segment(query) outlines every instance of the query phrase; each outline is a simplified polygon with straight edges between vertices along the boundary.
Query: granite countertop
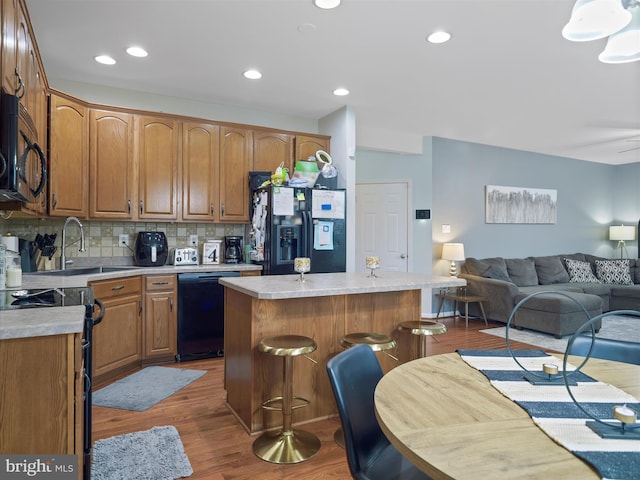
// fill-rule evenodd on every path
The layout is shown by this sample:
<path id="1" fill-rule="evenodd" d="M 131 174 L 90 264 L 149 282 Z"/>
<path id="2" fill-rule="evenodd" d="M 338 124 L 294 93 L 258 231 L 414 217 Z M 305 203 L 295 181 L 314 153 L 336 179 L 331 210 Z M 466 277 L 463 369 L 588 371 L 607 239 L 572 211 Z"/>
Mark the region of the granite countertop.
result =
<path id="1" fill-rule="evenodd" d="M 13 310 L 0 310 L 0 340 L 9 339 L 74 333 L 83 331 L 85 307 L 81 306 L 48 306 L 40 308 L 29 308 Z M 18 289 L 36 289 L 86 287 L 89 282 L 142 275 L 147 275 L 225 271 L 259 271 L 263 268 L 259 265 L 245 264 L 215 264 L 213 265 L 201 265 L 179 266 L 168 265 L 160 267 L 130 267 L 122 270 L 100 273 L 65 275 L 46 274 L 45 272 L 39 272 L 35 274 L 23 273 L 22 278 L 22 284 Z M 10 301 L 9 289 L 0 290 L 0 300 Z"/>
<path id="2" fill-rule="evenodd" d="M 466 285 L 466 280 L 455 277 L 434 276 L 412 273 L 391 272 L 379 271 L 376 278 L 368 277 L 368 273 L 364 272 L 356 273 L 340 273 L 306 274 L 304 284 L 297 280 L 299 275 L 286 275 L 222 278 L 219 282 L 224 286 L 258 299 L 278 299 L 329 296 L 336 295 L 370 293 L 409 290 L 428 288 L 437 288 L 462 286 Z"/>

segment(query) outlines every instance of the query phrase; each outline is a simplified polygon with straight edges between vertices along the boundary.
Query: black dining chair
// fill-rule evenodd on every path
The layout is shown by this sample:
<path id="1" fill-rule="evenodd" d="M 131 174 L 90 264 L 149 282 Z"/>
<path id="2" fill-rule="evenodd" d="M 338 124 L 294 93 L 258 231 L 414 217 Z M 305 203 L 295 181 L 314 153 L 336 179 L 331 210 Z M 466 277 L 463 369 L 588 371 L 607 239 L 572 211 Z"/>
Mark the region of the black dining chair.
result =
<path id="1" fill-rule="evenodd" d="M 383 373 L 376 355 L 368 345 L 361 344 L 352 347 L 338 354 L 327 362 L 327 370 L 332 388 L 337 404 L 344 436 L 346 456 L 350 471 L 355 480 L 430 480 L 428 476 L 419 470 L 403 456 L 388 440 L 378 425 L 374 408 L 374 390 Z"/>
<path id="2" fill-rule="evenodd" d="M 593 349 L 591 353 L 591 357 L 633 364 L 640 365 L 640 343 L 618 340 L 596 337 L 594 340 Z M 591 346 L 592 339 L 592 335 L 577 335 L 570 347 L 569 353 L 573 355 L 586 356 Z"/>

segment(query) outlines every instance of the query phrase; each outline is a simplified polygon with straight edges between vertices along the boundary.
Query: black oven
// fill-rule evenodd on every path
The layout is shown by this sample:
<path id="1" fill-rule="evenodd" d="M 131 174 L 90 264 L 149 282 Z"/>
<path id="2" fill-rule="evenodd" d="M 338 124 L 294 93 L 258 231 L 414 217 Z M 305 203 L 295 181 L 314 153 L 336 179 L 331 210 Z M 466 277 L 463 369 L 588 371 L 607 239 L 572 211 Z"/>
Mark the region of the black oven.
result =
<path id="1" fill-rule="evenodd" d="M 0 201 L 9 201 L 16 200 L 26 202 L 33 202 L 42 193 L 46 183 L 47 171 L 46 159 L 42 149 L 37 142 L 37 131 L 33 122 L 25 108 L 19 103 L 19 99 L 16 95 L 2 94 L 0 98 Z"/>

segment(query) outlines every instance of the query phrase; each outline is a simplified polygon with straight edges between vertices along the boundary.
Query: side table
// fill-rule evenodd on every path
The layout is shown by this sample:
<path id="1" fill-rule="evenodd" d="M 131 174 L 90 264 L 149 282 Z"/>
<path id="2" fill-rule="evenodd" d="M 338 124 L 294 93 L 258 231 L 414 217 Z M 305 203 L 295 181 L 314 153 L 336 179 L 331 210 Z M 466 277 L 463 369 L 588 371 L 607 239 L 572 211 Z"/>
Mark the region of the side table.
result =
<path id="1" fill-rule="evenodd" d="M 440 292 L 434 295 L 440 299 L 436 318 L 439 318 L 440 313 L 445 300 L 449 300 L 453 301 L 454 316 L 456 313 L 459 302 L 464 303 L 465 307 L 465 324 L 467 329 L 469 317 L 468 312 L 468 307 L 469 303 L 478 303 L 485 323 L 488 327 L 488 324 L 483 304 L 488 298 L 477 295 L 467 295 L 465 287 L 459 290 L 458 289 L 451 291 L 447 289 L 440 290 Z"/>

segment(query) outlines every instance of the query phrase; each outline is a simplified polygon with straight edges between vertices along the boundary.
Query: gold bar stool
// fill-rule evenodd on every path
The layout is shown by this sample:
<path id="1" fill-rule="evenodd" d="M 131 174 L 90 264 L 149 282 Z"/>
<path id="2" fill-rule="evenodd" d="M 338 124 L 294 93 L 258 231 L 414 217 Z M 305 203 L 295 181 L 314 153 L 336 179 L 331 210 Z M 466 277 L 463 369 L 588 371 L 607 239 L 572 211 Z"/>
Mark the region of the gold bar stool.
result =
<path id="1" fill-rule="evenodd" d="M 418 320 L 414 321 L 408 321 L 400 323 L 398 327 L 399 332 L 408 333 L 414 335 L 421 336 L 419 356 L 425 357 L 427 337 L 442 334 L 447 332 L 447 328 L 443 323 L 427 320 Z"/>
<path id="2" fill-rule="evenodd" d="M 292 381 L 293 371 L 293 357 L 302 355 L 317 364 L 317 362 L 306 355 L 316 350 L 317 345 L 313 339 L 304 336 L 292 335 L 282 335 L 262 339 L 258 345 L 258 351 L 271 355 L 284 356 L 282 396 L 266 400 L 262 405 L 265 410 L 282 410 L 282 429 L 275 432 L 264 432 L 253 442 L 253 450 L 256 456 L 271 463 L 284 464 L 298 463 L 310 459 L 320 450 L 321 442 L 316 436 L 309 432 L 292 428 L 292 413 L 294 409 L 308 406 L 310 402 L 306 398 L 294 397 Z M 296 400 L 302 403 L 293 405 Z M 275 403 L 281 403 L 281 406 L 274 406 Z"/>
<path id="3" fill-rule="evenodd" d="M 346 334 L 340 341 L 341 346 L 346 349 L 358 344 L 366 344 L 375 352 L 381 351 L 397 361 L 399 359 L 386 351 L 396 347 L 396 341 L 387 335 L 377 333 L 365 332 L 355 332 L 357 333 Z M 334 440 L 338 446 L 345 448 L 344 435 L 341 427 L 334 432 Z"/>

